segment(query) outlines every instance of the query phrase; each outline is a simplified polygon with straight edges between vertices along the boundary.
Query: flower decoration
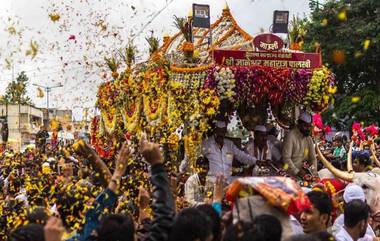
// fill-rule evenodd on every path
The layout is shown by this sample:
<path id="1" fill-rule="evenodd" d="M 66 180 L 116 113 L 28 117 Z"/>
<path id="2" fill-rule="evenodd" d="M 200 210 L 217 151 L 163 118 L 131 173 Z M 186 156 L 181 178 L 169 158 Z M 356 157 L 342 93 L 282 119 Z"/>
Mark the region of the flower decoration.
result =
<path id="1" fill-rule="evenodd" d="M 314 70 L 310 81 L 308 85 L 308 90 L 304 99 L 304 105 L 310 107 L 314 111 L 319 111 L 324 110 L 328 105 L 330 100 L 329 91 L 328 93 L 329 87 L 333 86 L 333 77 L 327 68 L 323 67 L 324 68 Z"/>
<path id="2" fill-rule="evenodd" d="M 358 145 L 360 145 L 361 141 L 365 141 L 366 138 L 364 133 L 362 129 L 362 125 L 358 122 L 354 122 L 352 126 L 352 133 L 353 131 L 352 140 Z"/>
<path id="3" fill-rule="evenodd" d="M 217 83 L 217 90 L 220 95 L 221 100 L 222 99 L 227 99 L 233 102 L 236 93 L 234 92 L 235 86 L 235 82 L 234 75 L 231 69 L 227 67 L 228 68 L 215 68 L 214 76 Z"/>

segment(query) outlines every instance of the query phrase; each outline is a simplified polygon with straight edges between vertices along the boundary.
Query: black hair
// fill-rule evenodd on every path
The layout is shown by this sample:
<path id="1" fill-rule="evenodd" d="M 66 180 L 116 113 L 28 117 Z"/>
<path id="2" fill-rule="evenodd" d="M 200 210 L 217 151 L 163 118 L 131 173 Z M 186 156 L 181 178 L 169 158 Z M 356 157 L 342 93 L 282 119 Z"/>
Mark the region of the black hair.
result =
<path id="1" fill-rule="evenodd" d="M 202 241 L 206 240 L 212 233 L 212 222 L 208 216 L 203 212 L 194 208 L 186 208 L 181 211 L 176 217 L 169 236 L 169 241 L 192 241 L 198 239 Z"/>
<path id="2" fill-rule="evenodd" d="M 31 223 L 39 224 L 43 225 L 46 224 L 47 221 L 49 216 L 48 215 L 44 207 L 38 207 L 36 208 L 28 214 L 27 218 L 30 224 Z"/>
<path id="3" fill-rule="evenodd" d="M 367 204 L 361 200 L 357 199 L 355 199 L 350 202 L 345 204 L 344 209 L 344 225 L 349 228 L 351 228 L 358 224 L 359 222 L 363 220 L 367 220 L 369 215 L 369 208 Z"/>
<path id="4" fill-rule="evenodd" d="M 279 219 L 272 215 L 263 214 L 258 216 L 254 219 L 254 227 L 253 229 L 256 237 L 262 237 L 254 240 L 261 241 L 279 241 L 281 240 L 282 232 L 282 226 L 279 220 Z"/>
<path id="5" fill-rule="evenodd" d="M 252 223 L 247 223 L 240 221 L 238 223 L 229 225 L 226 229 L 223 239 L 223 241 L 241 241 L 245 240 L 247 235 L 253 236 L 251 226 L 252 228 Z"/>
<path id="6" fill-rule="evenodd" d="M 318 191 L 312 191 L 308 193 L 307 194 L 307 195 L 310 201 L 314 207 L 315 208 L 316 208 L 322 216 L 322 214 L 326 214 L 328 215 L 327 224 L 329 221 L 333 206 L 332 205 L 332 201 L 328 194 L 324 192 Z"/>
<path id="7" fill-rule="evenodd" d="M 201 211 L 203 212 L 211 219 L 212 225 L 213 240 L 215 241 L 219 241 L 221 238 L 221 219 L 216 211 L 211 205 L 204 204 L 202 205 L 196 207 L 196 208 Z"/>
<path id="8" fill-rule="evenodd" d="M 104 217 L 97 228 L 97 241 L 107 241 L 111 240 L 126 241 L 134 241 L 135 229 L 134 222 L 131 216 L 129 215 L 113 214 Z"/>
<path id="9" fill-rule="evenodd" d="M 361 165 L 367 166 L 372 164 L 372 162 L 370 158 L 370 154 L 366 151 L 361 151 L 357 153 L 356 157 Z"/>
<path id="10" fill-rule="evenodd" d="M 252 223 L 239 222 L 234 225 L 230 225 L 227 229 L 223 241 L 280 241 L 282 236 L 282 226 L 280 222 L 275 216 L 269 215 L 264 214 L 256 217 Z"/>
<path id="11" fill-rule="evenodd" d="M 198 157 L 195 164 L 196 164 L 196 167 L 205 166 L 205 165 L 209 165 L 209 161 L 205 156 L 202 156 Z"/>
<path id="12" fill-rule="evenodd" d="M 11 241 L 43 241 L 45 240 L 44 235 L 43 226 L 38 224 L 27 224 L 27 225 L 19 227 L 11 233 L 8 240 Z"/>

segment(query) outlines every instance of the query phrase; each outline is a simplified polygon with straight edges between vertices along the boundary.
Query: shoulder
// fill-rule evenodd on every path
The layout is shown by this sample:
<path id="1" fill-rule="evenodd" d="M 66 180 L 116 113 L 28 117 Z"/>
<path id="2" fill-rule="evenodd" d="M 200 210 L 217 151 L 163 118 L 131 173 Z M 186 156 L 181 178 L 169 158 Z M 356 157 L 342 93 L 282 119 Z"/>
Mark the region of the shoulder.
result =
<path id="1" fill-rule="evenodd" d="M 226 138 L 224 140 L 224 144 L 230 145 L 234 145 L 234 143 L 230 140 Z"/>
<path id="2" fill-rule="evenodd" d="M 349 236 L 349 234 L 345 231 L 346 230 L 342 227 L 335 236 L 336 240 L 339 241 L 349 241 L 353 239 Z"/>
<path id="3" fill-rule="evenodd" d="M 194 174 L 192 175 L 187 179 L 185 184 L 186 186 L 191 185 L 193 185 L 197 183 L 197 174 Z"/>
<path id="4" fill-rule="evenodd" d="M 202 143 L 203 146 L 208 146 L 209 145 L 213 142 L 214 138 L 213 136 L 211 136 L 207 137 L 204 141 L 203 139 Z"/>

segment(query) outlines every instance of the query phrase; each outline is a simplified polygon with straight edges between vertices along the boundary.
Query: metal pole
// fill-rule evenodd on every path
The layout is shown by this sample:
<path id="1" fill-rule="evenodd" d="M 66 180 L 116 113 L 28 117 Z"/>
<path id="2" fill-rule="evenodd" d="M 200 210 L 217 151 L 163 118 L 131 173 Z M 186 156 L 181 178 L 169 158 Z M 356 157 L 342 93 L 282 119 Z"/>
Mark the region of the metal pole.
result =
<path id="1" fill-rule="evenodd" d="M 55 86 L 44 86 L 34 83 L 33 85 L 37 86 L 44 89 L 46 93 L 47 103 L 47 119 L 48 123 L 46 124 L 49 124 L 49 96 L 51 90 L 55 88 L 62 87 L 64 86 L 61 84 L 59 84 Z"/>
<path id="2" fill-rule="evenodd" d="M 46 87 L 47 102 L 47 123 L 48 127 L 50 123 L 49 122 L 49 113 L 50 115 L 49 110 L 49 100 L 50 88 L 48 87 Z"/>

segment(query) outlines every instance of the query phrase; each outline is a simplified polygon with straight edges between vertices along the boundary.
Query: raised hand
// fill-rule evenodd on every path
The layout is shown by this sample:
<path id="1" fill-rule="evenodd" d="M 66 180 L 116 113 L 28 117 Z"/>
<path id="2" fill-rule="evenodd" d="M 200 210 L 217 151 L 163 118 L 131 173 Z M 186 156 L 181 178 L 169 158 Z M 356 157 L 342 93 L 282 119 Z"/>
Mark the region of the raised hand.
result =
<path id="1" fill-rule="evenodd" d="M 130 148 L 129 147 L 127 144 L 123 144 L 122 149 L 121 147 L 116 163 L 114 175 L 116 172 L 116 174 L 123 175 L 126 169 L 129 156 L 131 152 Z"/>
<path id="2" fill-rule="evenodd" d="M 148 163 L 153 166 L 153 165 L 160 164 L 163 162 L 162 154 L 161 152 L 158 144 L 147 141 L 146 137 L 147 136 L 143 135 L 140 141 L 140 152 Z"/>
<path id="3" fill-rule="evenodd" d="M 218 176 L 214 185 L 213 200 L 215 202 L 221 202 L 224 196 L 224 180 L 223 176 Z"/>
<path id="4" fill-rule="evenodd" d="M 117 159 L 115 165 L 115 170 L 109 182 L 108 187 L 111 190 L 116 193 L 118 190 L 121 178 L 125 172 L 127 165 L 129 155 L 131 152 L 128 145 L 127 144 L 123 144 L 122 148 L 121 148 Z"/>
<path id="5" fill-rule="evenodd" d="M 107 187 L 109 180 L 110 182 L 111 176 L 112 176 L 110 171 L 107 166 L 92 148 L 82 140 L 80 140 L 73 144 L 73 148 L 76 153 L 84 158 L 88 159 L 89 163 L 96 172 L 100 174 L 100 178 L 103 186 Z"/>

